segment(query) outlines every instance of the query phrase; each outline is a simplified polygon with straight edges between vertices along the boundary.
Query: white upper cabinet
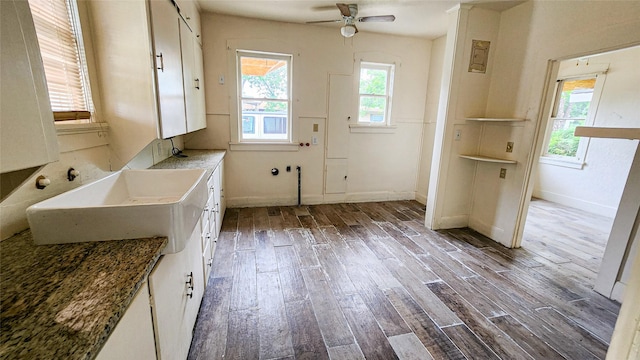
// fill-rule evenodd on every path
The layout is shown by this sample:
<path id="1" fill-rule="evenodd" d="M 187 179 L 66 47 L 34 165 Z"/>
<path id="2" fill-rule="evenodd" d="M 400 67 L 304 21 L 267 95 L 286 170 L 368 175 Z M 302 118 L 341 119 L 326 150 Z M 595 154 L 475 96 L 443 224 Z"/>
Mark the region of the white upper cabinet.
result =
<path id="1" fill-rule="evenodd" d="M 59 153 L 52 112 L 50 105 L 43 67 L 33 22 L 27 1 L 17 1 L 4 0 L 0 2 L 1 26 L 0 57 L 1 55 L 0 108 L 0 172 L 5 173 L 40 166 L 58 159 Z"/>
<path id="2" fill-rule="evenodd" d="M 187 123 L 185 111 L 185 102 L 191 101 L 185 98 L 185 92 L 183 86 L 183 70 L 183 63 L 181 51 L 181 40 L 180 29 L 184 26 L 173 4 L 169 0 L 163 1 L 151 1 L 150 5 L 152 30 L 155 58 L 159 107 L 160 130 L 162 138 L 167 138 L 187 133 Z"/>
<path id="3" fill-rule="evenodd" d="M 186 111 L 186 131 L 190 132 L 202 129 L 206 127 L 206 120 L 204 108 L 204 92 L 203 71 L 202 50 L 193 37 L 193 34 L 184 21 L 180 20 L 180 32 L 184 81 L 184 87 Z"/>
<path id="4" fill-rule="evenodd" d="M 202 60 L 200 51 L 195 51 L 197 39 L 179 11 L 175 3 L 170 0 L 131 0 L 127 1 L 87 1 L 91 20 L 91 30 L 100 90 L 103 116 L 110 126 L 110 145 L 115 153 L 112 162 L 115 171 L 122 167 L 152 141 L 158 138 L 164 139 L 204 128 L 204 100 L 193 99 L 197 96 L 204 98 L 204 86 L 197 65 Z M 195 6 L 190 18 L 198 19 L 199 15 Z"/>

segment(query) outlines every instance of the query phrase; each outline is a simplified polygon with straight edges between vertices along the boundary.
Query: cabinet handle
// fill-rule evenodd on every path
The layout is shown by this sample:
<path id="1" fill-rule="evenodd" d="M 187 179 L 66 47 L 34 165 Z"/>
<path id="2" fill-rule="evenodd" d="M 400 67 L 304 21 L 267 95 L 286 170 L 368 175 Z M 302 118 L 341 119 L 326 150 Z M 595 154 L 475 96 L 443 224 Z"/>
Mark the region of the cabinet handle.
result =
<path id="1" fill-rule="evenodd" d="M 163 71 L 162 72 L 164 71 L 163 54 L 161 52 L 160 54 L 155 56 L 158 58 L 159 58 L 160 62 L 160 66 L 156 69 Z"/>
<path id="2" fill-rule="evenodd" d="M 187 274 L 188 281 L 185 283 L 189 285 L 188 287 L 191 291 L 192 290 L 194 289 L 193 282 L 193 272 L 189 272 L 191 273 L 188 275 Z"/>
<path id="3" fill-rule="evenodd" d="M 196 81 L 196 85 L 195 88 L 199 90 L 200 88 L 200 82 L 199 78 L 196 78 L 195 81 Z"/>

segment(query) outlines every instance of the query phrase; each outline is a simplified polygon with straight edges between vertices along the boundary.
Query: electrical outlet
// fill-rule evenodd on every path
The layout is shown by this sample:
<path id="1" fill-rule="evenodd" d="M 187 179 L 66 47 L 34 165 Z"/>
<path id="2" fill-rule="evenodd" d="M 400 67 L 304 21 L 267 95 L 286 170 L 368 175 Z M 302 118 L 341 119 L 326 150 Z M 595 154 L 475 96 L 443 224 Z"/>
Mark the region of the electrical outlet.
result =
<path id="1" fill-rule="evenodd" d="M 318 137 L 316 136 L 312 136 L 312 143 L 313 145 L 317 145 L 318 143 Z"/>
<path id="2" fill-rule="evenodd" d="M 514 142 L 507 142 L 506 151 L 506 152 L 511 153 L 513 152 Z"/>
<path id="3" fill-rule="evenodd" d="M 454 139 L 455 141 L 459 141 L 461 138 L 461 130 L 456 130 Z"/>
<path id="4" fill-rule="evenodd" d="M 500 171 L 500 173 L 499 177 L 503 179 L 507 178 L 506 177 L 506 171 L 508 171 L 504 168 L 501 168 Z"/>

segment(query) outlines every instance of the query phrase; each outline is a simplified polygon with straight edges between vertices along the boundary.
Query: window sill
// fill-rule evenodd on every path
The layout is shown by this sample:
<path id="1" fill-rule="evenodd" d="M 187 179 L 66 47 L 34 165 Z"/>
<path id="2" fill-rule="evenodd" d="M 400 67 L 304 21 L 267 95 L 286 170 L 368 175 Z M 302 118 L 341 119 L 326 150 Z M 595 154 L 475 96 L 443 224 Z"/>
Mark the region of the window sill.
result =
<path id="1" fill-rule="evenodd" d="M 565 159 L 546 156 L 541 156 L 539 159 L 539 163 L 576 169 L 582 170 L 585 164 L 585 163 L 574 158 L 569 158 Z"/>
<path id="2" fill-rule="evenodd" d="M 262 142 L 258 143 L 229 143 L 231 151 L 266 151 L 287 152 L 291 152 L 298 151 L 300 146 L 296 143 L 271 143 Z"/>
<path id="3" fill-rule="evenodd" d="M 372 125 L 354 124 L 350 124 L 349 127 L 351 133 L 387 133 L 392 134 L 396 132 L 397 126 L 393 125 L 386 126 L 382 125 Z"/>
<path id="4" fill-rule="evenodd" d="M 109 127 L 108 124 L 103 122 L 104 123 L 66 123 L 68 124 L 60 123 L 55 123 L 55 128 L 58 135 L 69 135 L 87 133 L 96 133 L 103 132 L 107 131 Z"/>

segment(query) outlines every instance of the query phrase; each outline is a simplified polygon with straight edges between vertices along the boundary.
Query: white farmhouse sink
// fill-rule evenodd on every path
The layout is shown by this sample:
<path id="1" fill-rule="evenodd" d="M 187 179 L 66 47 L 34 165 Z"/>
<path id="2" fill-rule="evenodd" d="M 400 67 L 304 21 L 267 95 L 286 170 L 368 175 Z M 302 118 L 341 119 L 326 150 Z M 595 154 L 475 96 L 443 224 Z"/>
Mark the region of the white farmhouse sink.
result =
<path id="1" fill-rule="evenodd" d="M 168 244 L 163 253 L 176 253 L 183 249 L 201 215 L 207 200 L 207 184 L 204 169 L 178 169 L 172 170 L 156 169 L 154 170 L 122 170 L 97 181 L 77 188 L 31 206 L 27 210 L 27 216 L 34 239 L 35 244 L 54 244 L 129 239 L 162 236 L 168 237 Z"/>

